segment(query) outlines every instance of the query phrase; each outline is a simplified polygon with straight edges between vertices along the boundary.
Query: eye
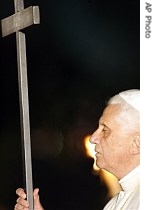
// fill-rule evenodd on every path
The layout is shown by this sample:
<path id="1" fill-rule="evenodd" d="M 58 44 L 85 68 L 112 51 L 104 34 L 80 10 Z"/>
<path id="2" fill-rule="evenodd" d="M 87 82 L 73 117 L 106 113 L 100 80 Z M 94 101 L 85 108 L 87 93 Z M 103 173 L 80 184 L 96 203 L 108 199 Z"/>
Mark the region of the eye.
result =
<path id="1" fill-rule="evenodd" d="M 102 131 L 109 131 L 109 128 L 105 125 L 103 125 Z"/>
<path id="2" fill-rule="evenodd" d="M 107 137 L 109 135 L 110 131 L 108 127 L 104 125 L 102 131 L 105 137 Z"/>

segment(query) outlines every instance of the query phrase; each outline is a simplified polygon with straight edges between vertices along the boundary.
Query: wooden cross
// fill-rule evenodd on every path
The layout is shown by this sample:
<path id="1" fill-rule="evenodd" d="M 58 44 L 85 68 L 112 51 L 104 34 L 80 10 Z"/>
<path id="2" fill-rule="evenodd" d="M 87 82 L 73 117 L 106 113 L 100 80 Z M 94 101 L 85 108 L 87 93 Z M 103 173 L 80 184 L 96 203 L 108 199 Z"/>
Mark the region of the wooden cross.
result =
<path id="1" fill-rule="evenodd" d="M 24 8 L 24 4 L 23 0 L 14 0 L 15 14 L 6 18 L 1 21 L 2 29 L 2 36 L 4 37 L 11 34 L 15 32 L 16 34 L 17 55 L 18 71 L 19 98 L 20 110 L 21 129 L 22 149 L 23 158 L 24 164 L 23 163 L 24 175 L 24 182 L 26 190 L 27 198 L 30 204 L 30 210 L 34 210 L 33 197 L 33 183 L 32 174 L 31 151 L 30 131 L 29 112 L 29 106 L 28 93 L 27 70 L 26 49 L 26 45 L 25 34 L 20 30 L 25 29 L 25 28 L 34 24 L 39 24 L 40 22 L 39 7 L 37 6 L 31 6 L 25 9 Z"/>

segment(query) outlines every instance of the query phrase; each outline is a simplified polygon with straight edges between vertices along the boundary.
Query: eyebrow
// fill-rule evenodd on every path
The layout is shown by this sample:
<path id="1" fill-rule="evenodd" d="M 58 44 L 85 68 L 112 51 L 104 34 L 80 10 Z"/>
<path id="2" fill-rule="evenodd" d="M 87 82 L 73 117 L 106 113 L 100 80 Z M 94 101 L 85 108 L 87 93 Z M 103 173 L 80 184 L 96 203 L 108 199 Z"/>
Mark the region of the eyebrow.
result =
<path id="1" fill-rule="evenodd" d="M 101 120 L 100 118 L 98 122 L 99 125 L 103 125 L 104 124 Z"/>
<path id="2" fill-rule="evenodd" d="M 99 121 L 99 125 L 101 125 L 105 127 L 110 130 L 110 128 L 103 122 L 103 118 L 100 118 Z"/>
<path id="3" fill-rule="evenodd" d="M 99 121 L 99 125 L 106 126 L 107 127 L 101 119 Z"/>
<path id="4" fill-rule="evenodd" d="M 105 125 L 104 122 L 103 118 L 102 116 L 99 120 L 99 124 L 101 125 Z"/>
<path id="5" fill-rule="evenodd" d="M 99 125 L 106 126 L 105 124 L 99 121 Z"/>

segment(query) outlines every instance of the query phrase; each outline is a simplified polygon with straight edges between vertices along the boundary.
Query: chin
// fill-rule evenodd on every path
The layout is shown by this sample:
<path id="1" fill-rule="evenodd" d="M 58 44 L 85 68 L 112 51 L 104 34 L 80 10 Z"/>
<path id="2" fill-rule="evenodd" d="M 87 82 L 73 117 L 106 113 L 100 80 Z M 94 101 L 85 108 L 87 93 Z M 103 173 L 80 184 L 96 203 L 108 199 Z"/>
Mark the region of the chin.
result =
<path id="1" fill-rule="evenodd" d="M 99 169 L 103 169 L 103 164 L 101 164 L 101 163 L 97 158 L 96 163 L 96 164 Z"/>

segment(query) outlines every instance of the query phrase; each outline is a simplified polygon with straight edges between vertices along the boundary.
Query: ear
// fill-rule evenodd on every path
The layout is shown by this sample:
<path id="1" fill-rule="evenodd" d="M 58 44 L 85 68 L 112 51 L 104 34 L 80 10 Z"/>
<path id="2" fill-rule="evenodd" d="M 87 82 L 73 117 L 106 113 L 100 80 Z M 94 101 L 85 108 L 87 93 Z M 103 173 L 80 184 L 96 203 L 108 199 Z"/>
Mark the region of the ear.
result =
<path id="1" fill-rule="evenodd" d="M 132 143 L 130 147 L 130 154 L 134 154 L 133 155 L 141 153 L 140 152 L 140 136 L 136 136 L 132 141 Z"/>

